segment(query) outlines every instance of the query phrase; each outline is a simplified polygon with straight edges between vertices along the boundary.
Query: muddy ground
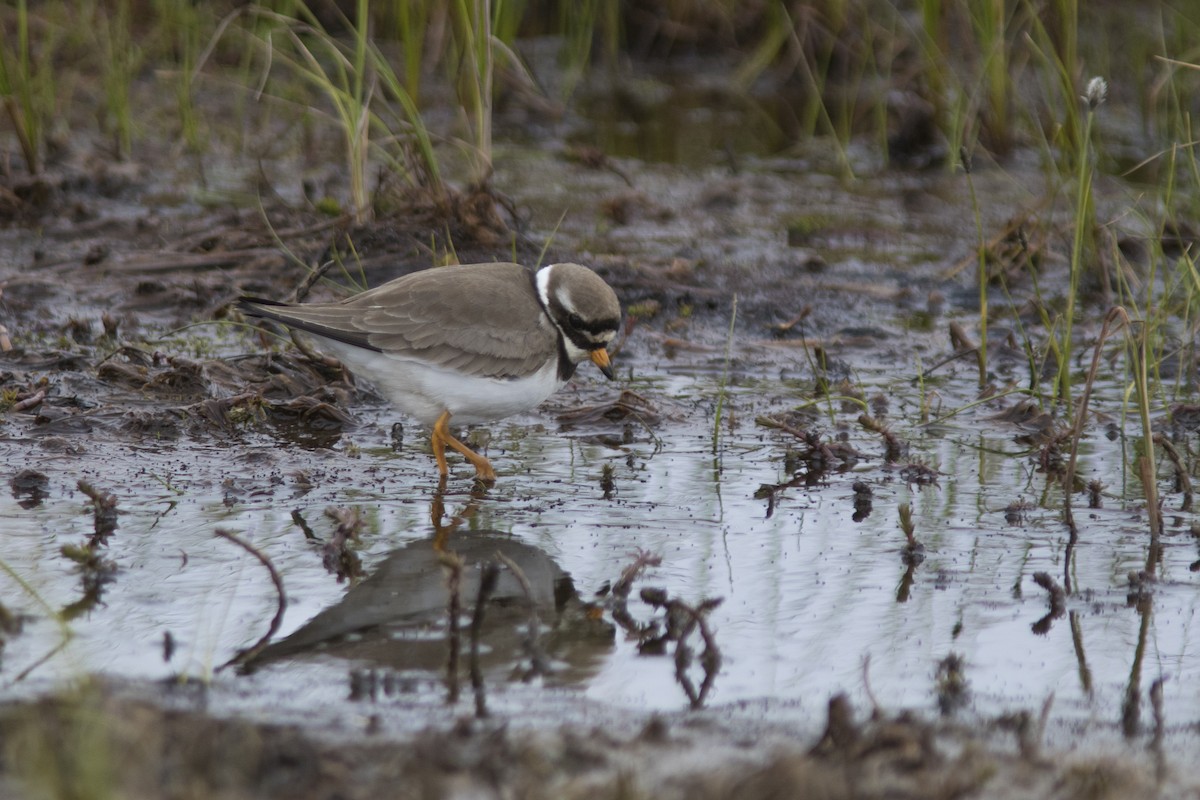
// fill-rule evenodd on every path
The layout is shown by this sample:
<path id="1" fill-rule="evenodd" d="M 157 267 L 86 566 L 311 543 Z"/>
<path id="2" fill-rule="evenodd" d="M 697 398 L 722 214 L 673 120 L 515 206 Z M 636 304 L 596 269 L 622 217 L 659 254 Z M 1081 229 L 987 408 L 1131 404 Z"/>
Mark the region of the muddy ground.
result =
<path id="1" fill-rule="evenodd" d="M 506 198 L 466 197 L 452 218 L 408 199 L 363 228 L 317 210 L 304 198 L 341 190 L 333 133 L 318 154 L 240 160 L 227 155 L 181 158 L 167 145 L 148 146 L 134 163 L 113 163 L 96 143 L 74 142 L 43 177 L 6 177 L 0 289 L 3 478 L 23 510 L 63 501 L 95 518 L 91 534 L 62 551 L 80 580 L 69 623 L 85 628 L 117 593 L 138 585 L 129 560 L 114 557 L 140 453 L 205 459 L 173 477 L 171 488 L 233 507 L 294 490 L 352 497 L 366 486 L 399 495 L 422 515 L 434 499 L 423 433 L 406 428 L 403 455 L 412 482 L 400 483 L 343 440 L 390 417 L 368 387 L 245 326 L 229 306 L 242 293 L 284 297 L 305 281 L 303 268 L 339 259 L 359 266 L 368 285 L 445 260 L 576 260 L 593 265 L 620 295 L 629 323 L 615 356 L 618 368 L 655 377 L 679 370 L 745 378 L 748 395 L 724 409 L 728 430 L 754 431 L 757 408 L 785 412 L 802 394 L 783 379 L 799 376 L 807 392 L 852 393 L 856 373 L 889 369 L 908 382 L 914 351 L 931 363 L 966 365 L 938 388 L 947 407 L 975 396 L 969 347 L 954 339 L 949 324 L 975 313 L 969 260 L 975 244 L 964 218 L 962 181 L 941 171 L 898 170 L 858 153 L 859 179 L 848 182 L 822 147 L 684 167 L 602 157 L 569 141 L 584 124 L 574 119 L 516 143 L 499 138 L 493 187 Z M 1200 794 L 1186 751 L 1194 722 L 1174 720 L 1183 753 L 1151 723 L 1127 741 L 1089 732 L 1045 742 L 1042 697 L 965 719 L 877 700 L 877 707 L 822 695 L 797 706 L 770 700 L 688 705 L 681 691 L 666 711 L 644 712 L 548 693 L 529 713 L 502 699 L 480 720 L 462 703 L 448 705 L 436 669 L 417 703 L 374 706 L 360 699 L 362 670 L 344 668 L 345 683 L 329 689 L 350 709 L 333 725 L 320 713 L 308 722 L 237 709 L 242 678 L 233 670 L 158 680 L 80 673 L 26 690 L 44 668 L 22 641 L 45 611 L 14 588 L 3 671 L 1 795 L 9 797 L 333 798 L 386 797 L 702 798 L 869 797 L 1180 797 Z M 646 392 L 622 399 L 619 389 L 586 380 L 550 402 L 537 423 L 610 445 L 710 435 L 716 408 Z M 987 230 L 998 237 L 1042 189 L 1037 170 L 979 170 Z M 767 514 L 798 485 L 819 486 L 846 452 L 810 442 L 792 483 L 765 485 L 757 502 Z M 872 466 L 866 476 L 897 483 L 954 483 L 916 459 Z M 996 334 L 998 383 L 1022 379 L 1023 357 Z M 539 499 L 541 473 L 504 472 L 500 479 Z M 250 445 L 275 481 L 264 486 L 241 453 Z M 459 470 L 448 502 L 470 501 L 469 477 Z M 1049 241 L 1039 258 L 1062 265 L 1058 242 Z M 590 598 L 595 613 L 612 625 L 613 605 Z M 297 468 L 281 455 L 294 447 L 308 454 Z M 319 283 L 309 296 L 333 296 L 344 290 Z M 508 131 L 528 133 L 516 108 Z M 799 425 L 809 418 L 776 416 L 775 424 Z M 224 642 L 223 660 L 248 642 Z M 929 689 L 953 693 L 953 675 Z M 342 554 L 351 565 L 357 544 L 351 537 Z M 915 411 L 894 398 L 894 416 Z"/>

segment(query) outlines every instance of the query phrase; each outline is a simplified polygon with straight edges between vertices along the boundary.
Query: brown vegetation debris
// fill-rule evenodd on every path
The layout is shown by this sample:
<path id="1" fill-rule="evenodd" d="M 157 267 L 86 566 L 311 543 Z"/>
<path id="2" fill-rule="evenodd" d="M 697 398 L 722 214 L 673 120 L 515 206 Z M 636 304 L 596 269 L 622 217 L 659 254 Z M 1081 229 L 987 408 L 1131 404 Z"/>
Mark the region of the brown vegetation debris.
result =
<path id="1" fill-rule="evenodd" d="M 322 551 L 323 564 L 328 571 L 335 574 L 339 583 L 348 580 L 352 583 L 362 577 L 364 572 L 359 555 L 350 547 L 351 543 L 360 541 L 360 531 L 364 521 L 360 507 L 329 507 L 324 510 L 325 516 L 337 524 L 335 532 L 323 546 Z"/>
<path id="2" fill-rule="evenodd" d="M 43 500 L 49 496 L 49 478 L 43 473 L 33 469 L 23 469 L 16 473 L 10 482 L 13 497 L 17 499 L 19 504 L 22 508 L 29 509 L 40 505 Z"/>
<path id="3" fill-rule="evenodd" d="M 600 204 L 600 213 L 618 225 L 642 222 L 667 222 L 675 216 L 673 211 L 657 203 L 643 192 L 632 189 L 603 199 Z"/>
<path id="4" fill-rule="evenodd" d="M 633 419 L 647 426 L 659 423 L 660 416 L 654 404 L 647 398 L 631 390 L 622 390 L 619 396 L 614 400 L 592 405 L 580 406 L 562 412 L 557 416 L 561 424 L 568 425 L 593 425 L 606 421 L 617 422 Z"/>

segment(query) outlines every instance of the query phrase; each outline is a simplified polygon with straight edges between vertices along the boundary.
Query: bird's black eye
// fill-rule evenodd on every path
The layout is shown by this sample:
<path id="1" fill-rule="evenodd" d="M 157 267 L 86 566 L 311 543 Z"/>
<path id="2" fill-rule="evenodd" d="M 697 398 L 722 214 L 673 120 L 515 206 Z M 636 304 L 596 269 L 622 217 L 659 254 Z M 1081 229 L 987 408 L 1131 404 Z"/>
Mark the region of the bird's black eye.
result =
<path id="1" fill-rule="evenodd" d="M 579 329 L 583 327 L 583 319 L 576 313 L 571 313 L 568 318 L 568 323 L 572 328 Z"/>

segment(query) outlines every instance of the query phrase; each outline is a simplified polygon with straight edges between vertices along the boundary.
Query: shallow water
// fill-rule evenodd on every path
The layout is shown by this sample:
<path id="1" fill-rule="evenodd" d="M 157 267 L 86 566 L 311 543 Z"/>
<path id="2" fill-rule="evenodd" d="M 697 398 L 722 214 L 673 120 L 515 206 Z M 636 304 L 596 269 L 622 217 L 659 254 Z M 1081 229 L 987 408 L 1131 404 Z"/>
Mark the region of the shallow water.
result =
<path id="1" fill-rule="evenodd" d="M 634 586 L 660 587 L 688 602 L 724 598 L 710 617 L 723 658 L 708 704 L 718 707 L 753 699 L 797 704 L 817 725 L 828 697 L 844 690 L 861 708 L 874 696 L 887 707 L 936 709 L 935 676 L 938 662 L 953 652 L 963 657 L 970 713 L 989 718 L 1018 709 L 1038 710 L 1052 696 L 1051 721 L 1066 726 L 1117 727 L 1143 620 L 1126 602 L 1127 572 L 1145 567 L 1148 533 L 1135 491 L 1126 503 L 1110 495 L 1123 483 L 1121 441 L 1092 436 L 1081 454 L 1081 476 L 1100 476 L 1111 489 L 1102 509 L 1078 511 L 1082 537 L 1074 552 L 1068 612 L 1039 634 L 1032 628 L 1049 610 L 1048 595 L 1031 580 L 1041 570 L 1064 582 L 1066 533 L 1052 498 L 1047 509 L 1035 505 L 1045 480 L 985 406 L 927 429 L 898 424 L 915 458 L 937 469 L 937 485 L 909 486 L 896 468 L 882 466 L 880 439 L 852 424 L 858 410 L 826 412 L 813 427 L 844 426 L 850 444 L 866 455 L 855 468 L 777 491 L 773 509 L 755 495 L 761 485 L 790 481 L 784 462 L 790 436 L 754 425 L 754 415 L 785 410 L 794 399 L 767 390 L 773 355 L 759 347 L 740 351 L 738 380 L 727 391 L 717 456 L 708 419 L 720 390 L 720 374 L 644 355 L 625 365 L 651 378 L 630 383 L 665 416 L 656 426 L 632 426 L 633 442 L 617 446 L 589 441 L 621 424 L 591 425 L 562 433 L 541 413 L 494 426 L 489 452 L 501 479 L 486 495 L 470 495 L 469 469 L 459 464 L 445 499 L 447 514 L 471 514 L 448 545 L 491 528 L 541 550 L 571 576 L 584 598 L 616 579 L 638 549 L 662 556 Z M 235 531 L 260 548 L 282 574 L 290 603 L 279 636 L 284 636 L 345 593 L 291 517 L 296 509 L 323 539 L 333 528 L 321 511 L 332 503 L 359 507 L 366 517 L 360 549 L 367 573 L 389 550 L 430 538 L 434 472 L 423 435 L 408 434 L 401 454 L 390 452 L 391 411 L 371 404 L 359 409 L 361 422 L 329 452 L 251 436 L 233 448 L 185 440 L 160 448 L 88 444 L 89 469 L 41 459 L 38 467 L 52 476 L 49 499 L 27 511 L 9 494 L 0 499 L 0 515 L 6 520 L 5 561 L 39 595 L 37 602 L 4 577 L 10 607 L 30 615 L 25 632 L 9 642 L 5 653 L 10 689 L 37 688 L 90 671 L 132 677 L 203 676 L 259 637 L 274 610 L 275 593 L 260 564 L 211 532 L 216 526 Z M 1198 552 L 1185 520 L 1170 514 L 1146 634 L 1141 691 L 1162 676 L 1169 724 L 1188 725 L 1200 715 L 1192 686 L 1200 669 L 1190 650 L 1200 626 L 1190 566 Z M 618 632 L 615 642 L 592 650 L 588 667 L 572 674 L 566 708 L 586 709 L 592 701 L 633 711 L 686 707 L 671 657 L 639 656 L 634 641 Z M 78 570 L 57 551 L 91 533 L 91 513 L 72 483 L 80 477 L 116 493 L 122 514 L 104 555 L 119 567 L 97 606 L 73 622 L 69 646 L 14 685 L 14 677 L 55 646 L 60 634 L 37 606 L 61 608 L 80 597 Z M 289 718 L 322 697 L 335 708 L 346 695 L 347 675 L 357 662 L 320 655 L 306 667 L 280 660 L 247 679 L 220 672 L 215 685 L 240 696 L 239 681 L 251 681 L 263 712 Z M 910 502 L 926 559 L 907 574 L 896 506 Z M 436 704 L 444 692 L 438 671 L 419 674 L 406 704 Z M 852 483 L 862 480 L 874 488 L 872 512 L 856 523 Z M 613 397 L 616 389 L 586 377 L 577 400 L 594 402 Z M 863 371 L 858 375 L 869 397 L 889 376 Z M 1005 520 L 1005 507 L 1023 498 L 1031 503 L 1014 525 Z M 3 447 L 7 464 L 23 446 L 9 425 Z M 599 479 L 606 464 L 612 466 L 613 497 L 605 500 Z M 314 489 L 298 492 L 295 471 L 309 470 Z M 176 639 L 176 653 L 163 660 L 164 633 Z M 655 612 L 637 600 L 630 610 L 643 620 Z M 349 441 L 362 451 L 347 458 Z"/>

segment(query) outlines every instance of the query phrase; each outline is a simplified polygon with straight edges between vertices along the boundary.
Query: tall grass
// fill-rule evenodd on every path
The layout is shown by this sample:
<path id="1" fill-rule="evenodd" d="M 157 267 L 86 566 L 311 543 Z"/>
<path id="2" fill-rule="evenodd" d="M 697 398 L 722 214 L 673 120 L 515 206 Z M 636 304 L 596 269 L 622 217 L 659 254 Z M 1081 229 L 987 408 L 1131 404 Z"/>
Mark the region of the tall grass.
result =
<path id="1" fill-rule="evenodd" d="M 36 175 L 42 171 L 43 139 L 44 125 L 49 109 L 53 104 L 53 86 L 45 91 L 53 73 L 50 69 L 35 70 L 34 58 L 31 53 L 30 22 L 26 0 L 16 0 L 15 20 L 4 20 L 4 46 L 0 48 L 0 90 L 5 112 L 11 123 L 29 172 Z"/>
<path id="2" fill-rule="evenodd" d="M 131 0 L 117 0 L 111 12 L 101 3 L 95 9 L 95 31 L 98 40 L 106 109 L 106 124 L 113 137 L 114 151 L 119 159 L 128 159 L 132 153 L 133 141 L 133 113 L 131 103 L 131 91 L 135 73 L 140 64 L 141 48 L 136 44 L 132 35 Z"/>
<path id="3" fill-rule="evenodd" d="M 205 132 L 193 96 L 193 81 L 199 64 L 205 27 L 203 17 L 207 7 L 187 0 L 154 0 L 153 6 L 157 31 L 163 40 L 160 45 L 170 66 L 167 75 L 174 92 L 181 138 L 189 151 L 198 154 L 206 149 Z"/>
<path id="4" fill-rule="evenodd" d="M 1010 122 L 1010 99 L 1012 90 L 1011 55 L 1008 43 L 1008 5 L 1006 0 L 984 0 L 970 4 L 972 22 L 982 60 L 980 67 L 981 100 L 981 130 L 991 151 L 1000 155 L 1008 154 L 1012 146 L 1012 126 Z"/>
<path id="5" fill-rule="evenodd" d="M 373 39 L 370 30 L 370 4 L 365 0 L 357 0 L 355 20 L 342 19 L 342 26 L 350 32 L 348 43 L 326 30 L 318 17 L 302 3 L 295 18 L 264 9 L 235 9 L 218 28 L 213 40 L 206 49 L 205 58 L 215 50 L 216 39 L 225 36 L 235 18 L 247 12 L 268 25 L 249 33 L 247 38 L 261 49 L 266 67 L 258 83 L 265 89 L 271 85 L 267 74 L 276 64 L 327 98 L 332 118 L 343 139 L 346 172 L 350 188 L 350 216 L 356 225 L 366 224 L 373 216 L 373 202 L 368 178 L 372 155 L 377 156 L 392 169 L 440 192 L 442 178 L 432 141 L 417 104 L 409 90 L 411 75 L 402 78 Z"/>
<path id="6" fill-rule="evenodd" d="M 113 749 L 114 720 L 105 705 L 102 690 L 93 681 L 85 681 L 51 698 L 9 712 L 3 746 L 10 777 L 5 780 L 11 785 L 13 778 L 19 778 L 32 797 L 59 798 L 74 800 L 112 800 L 119 797 L 117 762 L 122 759 Z"/>
<path id="7" fill-rule="evenodd" d="M 456 69 L 455 84 L 458 98 L 465 115 L 469 132 L 469 157 L 473 163 L 472 178 L 477 185 L 485 185 L 490 179 L 493 171 L 492 156 L 492 117 L 494 69 L 493 9 L 491 0 L 454 0 L 452 7 Z M 499 18 L 499 9 L 504 5 L 503 0 L 495 0 L 495 9 Z"/>
<path id="8" fill-rule="evenodd" d="M 351 215 L 355 223 L 360 225 L 370 220 L 372 208 L 367 182 L 370 135 L 370 105 L 375 89 L 373 74 L 367 74 L 373 63 L 368 61 L 369 21 L 367 0 L 357 0 L 354 21 L 344 21 L 351 32 L 351 44 L 347 48 L 325 32 L 320 22 L 307 5 L 300 5 L 298 12 L 316 36 L 305 36 L 303 31 L 290 26 L 286 28 L 299 60 L 297 74 L 323 92 L 332 105 L 343 135 L 351 198 Z"/>
<path id="9" fill-rule="evenodd" d="M 396 4 L 394 9 L 395 17 L 391 24 L 397 34 L 402 46 L 404 68 L 403 81 L 405 92 L 415 102 L 419 102 L 423 71 L 426 40 L 429 35 L 431 21 L 436 10 L 432 2 L 417 0 Z"/>
<path id="10" fill-rule="evenodd" d="M 586 74 L 592 62 L 596 39 L 601 38 L 603 62 L 610 69 L 616 65 L 620 42 L 619 4 L 600 0 L 579 0 L 578 4 L 562 4 L 559 9 L 558 29 L 562 32 L 564 44 L 560 51 L 559 63 L 564 73 L 560 92 L 562 98 L 569 97 Z"/>

